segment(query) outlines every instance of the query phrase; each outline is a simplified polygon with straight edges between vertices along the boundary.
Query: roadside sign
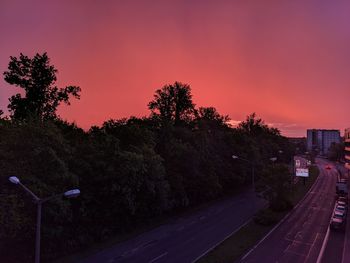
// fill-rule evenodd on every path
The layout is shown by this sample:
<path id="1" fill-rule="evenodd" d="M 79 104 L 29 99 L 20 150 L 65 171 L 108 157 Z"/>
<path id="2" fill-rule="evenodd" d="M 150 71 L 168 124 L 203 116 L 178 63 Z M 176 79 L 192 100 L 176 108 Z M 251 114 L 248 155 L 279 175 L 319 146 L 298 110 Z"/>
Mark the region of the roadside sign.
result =
<path id="1" fill-rule="evenodd" d="M 309 172 L 308 168 L 296 168 L 296 176 L 303 177 L 309 177 Z"/>

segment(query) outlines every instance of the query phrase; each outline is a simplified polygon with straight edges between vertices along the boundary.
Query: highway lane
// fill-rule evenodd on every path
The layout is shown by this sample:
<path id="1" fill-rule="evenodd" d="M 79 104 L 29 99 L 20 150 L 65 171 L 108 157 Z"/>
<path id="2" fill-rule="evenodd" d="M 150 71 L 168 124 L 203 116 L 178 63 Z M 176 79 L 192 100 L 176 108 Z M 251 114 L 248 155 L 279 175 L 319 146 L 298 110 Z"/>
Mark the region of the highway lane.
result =
<path id="1" fill-rule="evenodd" d="M 322 263 L 341 263 L 350 262 L 349 253 L 349 246 L 348 242 L 349 238 L 349 232 L 350 216 L 348 216 L 347 219 L 346 232 L 330 231 L 329 232 L 329 236 L 322 259 Z M 346 178 L 344 175 L 347 173 L 341 168 L 343 167 L 338 167 L 340 174 L 338 175 L 342 178 Z M 334 197 L 335 195 L 335 189 L 334 191 Z M 334 202 L 335 204 L 335 200 L 334 198 Z"/>
<path id="2" fill-rule="evenodd" d="M 116 245 L 80 261 L 80 263 L 144 263 L 165 262 L 170 263 L 174 262 L 189 263 L 193 261 L 233 232 L 250 219 L 255 212 L 266 205 L 266 201 L 257 197 L 252 191 L 248 191 L 237 196 L 217 203 L 201 211 L 196 212 L 190 216 L 179 218 L 173 221 L 125 242 Z"/>
<path id="3" fill-rule="evenodd" d="M 320 169 L 320 173 L 319 177 L 310 191 L 296 208 L 291 211 L 291 212 L 277 228 L 272 232 L 253 250 L 240 261 L 245 263 L 262 262 L 275 263 L 273 262 L 286 263 L 288 262 L 293 263 L 304 262 L 302 263 L 316 262 L 329 224 L 329 220 L 333 209 L 334 199 L 335 184 L 337 180 L 337 173 L 335 169 L 329 170 L 324 169 L 327 162 L 317 158 L 317 162 Z"/>

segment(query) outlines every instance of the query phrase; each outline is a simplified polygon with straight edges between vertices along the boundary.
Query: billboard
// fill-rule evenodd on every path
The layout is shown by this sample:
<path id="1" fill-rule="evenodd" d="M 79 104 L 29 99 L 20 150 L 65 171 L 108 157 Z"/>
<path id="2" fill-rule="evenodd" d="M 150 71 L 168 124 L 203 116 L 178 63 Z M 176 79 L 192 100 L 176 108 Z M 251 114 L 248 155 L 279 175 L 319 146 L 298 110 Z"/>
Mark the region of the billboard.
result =
<path id="1" fill-rule="evenodd" d="M 296 176 L 303 177 L 309 177 L 309 172 L 308 168 L 296 168 Z"/>

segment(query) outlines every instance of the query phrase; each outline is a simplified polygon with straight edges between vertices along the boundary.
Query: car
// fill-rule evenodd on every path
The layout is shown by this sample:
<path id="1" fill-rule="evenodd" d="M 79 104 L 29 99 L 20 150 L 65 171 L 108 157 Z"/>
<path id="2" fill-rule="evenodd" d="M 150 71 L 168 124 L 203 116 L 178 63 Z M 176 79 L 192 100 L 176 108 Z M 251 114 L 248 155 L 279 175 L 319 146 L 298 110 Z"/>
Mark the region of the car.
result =
<path id="1" fill-rule="evenodd" d="M 347 210 L 348 209 L 344 206 L 338 205 L 337 204 L 334 210 L 336 213 L 336 211 L 344 213 L 346 216 Z"/>
<path id="2" fill-rule="evenodd" d="M 343 202 L 347 204 L 348 202 L 348 198 L 341 196 L 339 196 L 337 200 L 338 201 L 339 201 Z"/>
<path id="3" fill-rule="evenodd" d="M 342 206 L 347 207 L 347 203 L 343 201 L 337 200 L 336 204 Z"/>
<path id="4" fill-rule="evenodd" d="M 345 222 L 344 218 L 336 217 L 333 216 L 330 223 L 330 229 L 334 230 L 338 230 L 343 231 L 345 230 Z"/>
<path id="5" fill-rule="evenodd" d="M 335 209 L 333 213 L 333 217 L 341 218 L 345 218 L 346 216 L 346 215 L 345 211 L 340 211 Z"/>
<path id="6" fill-rule="evenodd" d="M 336 185 L 336 193 L 338 196 L 342 196 L 347 198 L 348 194 L 348 188 L 346 183 L 341 182 L 337 182 Z"/>

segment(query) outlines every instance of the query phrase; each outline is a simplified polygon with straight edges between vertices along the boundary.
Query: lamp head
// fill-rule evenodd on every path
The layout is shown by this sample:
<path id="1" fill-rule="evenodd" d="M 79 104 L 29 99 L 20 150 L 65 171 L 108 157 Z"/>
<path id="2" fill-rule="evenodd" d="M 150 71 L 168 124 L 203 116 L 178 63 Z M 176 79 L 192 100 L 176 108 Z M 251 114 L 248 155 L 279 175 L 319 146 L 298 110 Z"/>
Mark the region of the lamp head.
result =
<path id="1" fill-rule="evenodd" d="M 9 181 L 14 184 L 19 184 L 20 182 L 20 180 L 15 176 L 11 176 L 10 178 L 9 176 Z"/>
<path id="2" fill-rule="evenodd" d="M 78 189 L 75 189 L 67 191 L 64 193 L 64 196 L 68 198 L 72 198 L 76 197 L 80 195 L 80 190 Z"/>

